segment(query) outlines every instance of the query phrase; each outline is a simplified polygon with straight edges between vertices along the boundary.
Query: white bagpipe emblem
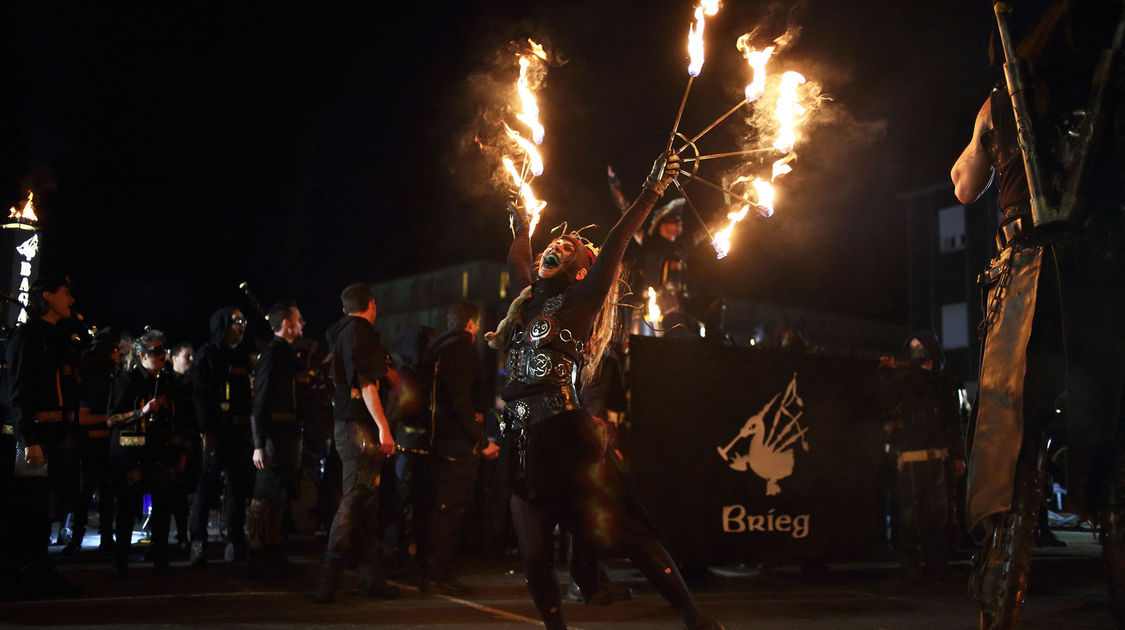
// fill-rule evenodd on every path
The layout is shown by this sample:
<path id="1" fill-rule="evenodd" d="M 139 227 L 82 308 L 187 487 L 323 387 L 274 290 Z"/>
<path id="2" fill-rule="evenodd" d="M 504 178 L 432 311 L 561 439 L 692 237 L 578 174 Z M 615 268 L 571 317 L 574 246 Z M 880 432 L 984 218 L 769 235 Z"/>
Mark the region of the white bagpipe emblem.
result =
<path id="1" fill-rule="evenodd" d="M 781 489 L 777 482 L 792 475 L 795 459 L 792 445 L 798 440 L 803 451 L 808 452 L 809 446 L 805 436 L 807 429 L 798 422 L 803 414 L 803 401 L 797 393 L 797 373 L 793 378 L 783 393 L 778 393 L 755 415 L 749 418 L 737 435 L 727 446 L 716 448 L 719 454 L 733 470 L 744 471 L 748 468 L 767 482 L 766 494 L 770 496 L 779 494 Z M 749 439 L 746 454 L 731 451 L 740 441 Z M 767 415 L 772 415 L 772 419 L 767 423 Z"/>

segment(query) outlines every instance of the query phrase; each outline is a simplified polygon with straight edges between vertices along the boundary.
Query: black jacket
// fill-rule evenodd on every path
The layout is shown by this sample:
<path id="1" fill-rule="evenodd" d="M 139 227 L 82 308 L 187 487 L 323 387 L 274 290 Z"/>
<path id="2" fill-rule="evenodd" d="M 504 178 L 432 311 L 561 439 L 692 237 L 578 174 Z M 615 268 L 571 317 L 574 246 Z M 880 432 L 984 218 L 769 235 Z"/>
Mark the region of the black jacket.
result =
<path id="1" fill-rule="evenodd" d="M 476 448 L 482 447 L 485 441 L 484 426 L 475 420 L 475 413 L 484 411 L 486 404 L 481 393 L 482 363 L 470 334 L 462 329 L 452 329 L 442 334 L 433 341 L 423 357 L 422 365 L 434 365 L 434 425 L 432 438 L 434 453 L 439 456 L 459 458 L 471 456 Z"/>
<path id="2" fill-rule="evenodd" d="M 266 448 L 267 438 L 276 421 L 280 425 L 296 428 L 297 401 L 296 382 L 300 367 L 296 349 L 289 343 L 276 335 L 259 357 L 255 372 L 252 423 L 252 435 L 255 449 Z M 275 414 L 285 414 L 287 418 L 275 417 Z"/>
<path id="3" fill-rule="evenodd" d="M 250 358 L 243 344 L 231 349 L 225 339 L 231 316 L 236 309 L 228 307 L 217 311 L 210 317 L 211 341 L 200 348 L 196 354 L 192 368 L 193 394 L 200 432 L 217 432 L 232 425 L 235 417 L 248 419 L 251 413 Z"/>
<path id="4" fill-rule="evenodd" d="M 68 382 L 73 380 L 73 367 L 65 361 L 67 336 L 60 328 L 39 318 L 35 318 L 18 327 L 8 342 L 6 350 L 7 374 L 6 398 L 9 408 L 9 419 L 14 429 L 17 441 L 27 445 L 59 442 L 65 437 L 67 422 L 34 422 L 35 414 L 46 412 L 74 412 L 78 401 L 66 399 L 66 393 L 76 391 Z"/>

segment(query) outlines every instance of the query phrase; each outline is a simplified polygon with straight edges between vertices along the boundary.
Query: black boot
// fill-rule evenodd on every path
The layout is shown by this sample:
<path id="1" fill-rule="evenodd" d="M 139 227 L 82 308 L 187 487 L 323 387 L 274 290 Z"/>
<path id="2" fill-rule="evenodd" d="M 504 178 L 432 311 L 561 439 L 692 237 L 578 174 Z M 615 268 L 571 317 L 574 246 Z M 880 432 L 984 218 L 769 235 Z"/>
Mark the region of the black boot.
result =
<path id="1" fill-rule="evenodd" d="M 71 555 L 75 554 L 81 550 L 83 540 L 85 532 L 85 528 L 77 528 L 73 530 L 71 540 L 66 544 L 61 553 L 65 555 Z"/>
<path id="2" fill-rule="evenodd" d="M 369 565 L 359 567 L 358 575 L 357 594 L 361 596 L 382 599 L 397 599 L 400 595 L 400 588 L 388 583 L 383 575 L 377 572 Z"/>
<path id="3" fill-rule="evenodd" d="M 685 620 L 684 625 L 684 630 L 725 630 L 724 626 L 719 622 L 708 616 L 702 613 L 697 612 L 692 620 Z"/>
<path id="4" fill-rule="evenodd" d="M 192 541 L 191 546 L 189 565 L 195 567 L 206 567 L 208 562 L 206 557 L 205 548 L 205 543 L 202 541 Z"/>
<path id="5" fill-rule="evenodd" d="M 342 571 L 339 567 L 335 567 L 326 565 L 324 569 L 316 589 L 312 594 L 310 598 L 313 604 L 325 605 L 333 603 L 342 578 Z"/>

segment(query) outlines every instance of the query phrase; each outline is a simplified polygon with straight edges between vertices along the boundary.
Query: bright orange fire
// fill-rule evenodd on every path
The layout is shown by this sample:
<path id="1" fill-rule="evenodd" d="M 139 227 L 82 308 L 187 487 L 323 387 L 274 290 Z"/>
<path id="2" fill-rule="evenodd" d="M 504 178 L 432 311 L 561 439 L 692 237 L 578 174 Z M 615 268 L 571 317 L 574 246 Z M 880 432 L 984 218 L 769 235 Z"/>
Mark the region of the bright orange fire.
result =
<path id="1" fill-rule="evenodd" d="M 502 160 L 504 167 L 510 175 L 514 184 L 529 215 L 529 234 L 533 234 L 536 227 L 540 219 L 541 212 L 546 205 L 545 201 L 538 200 L 531 188 L 521 177 L 519 171 L 513 162 L 510 157 L 505 156 Z"/>
<path id="2" fill-rule="evenodd" d="M 729 254 L 734 227 L 748 215 L 751 205 L 755 206 L 762 216 L 769 217 L 773 215 L 776 192 L 773 183 L 780 177 L 792 171 L 791 163 L 797 158 L 794 148 L 799 140 L 798 128 L 807 110 L 801 103 L 798 90 L 806 81 L 802 75 L 796 72 L 789 71 L 782 74 L 778 83 L 777 96 L 772 113 L 778 133 L 770 145 L 785 156 L 773 162 L 769 180 L 756 176 L 740 176 L 731 185 L 748 185 L 753 188 L 756 200 L 752 205 L 743 203 L 727 214 L 728 224 L 716 234 L 712 244 L 720 259 Z M 767 65 L 775 51 L 782 49 L 790 42 L 788 33 L 774 40 L 775 45 L 758 50 L 749 45 L 754 33 L 749 33 L 737 39 L 736 48 L 742 52 L 753 72 L 752 82 L 746 86 L 745 97 L 748 102 L 755 102 L 765 94 L 768 80 Z"/>
<path id="3" fill-rule="evenodd" d="M 503 165 L 510 176 L 530 217 L 530 232 L 533 233 L 539 221 L 540 213 L 547 203 L 537 199 L 530 186 L 531 179 L 544 173 L 543 159 L 536 146 L 544 142 L 545 130 L 539 119 L 539 108 L 532 87 L 529 72 L 534 65 L 545 62 L 549 57 L 542 46 L 529 38 L 530 51 L 520 55 L 519 60 L 520 72 L 516 87 L 519 103 L 516 118 L 530 130 L 531 141 L 524 137 L 506 123 L 503 124 L 506 134 L 516 145 L 515 153 L 502 157 Z M 517 169 L 515 165 L 517 160 L 522 160 L 522 167 Z M 522 152 L 522 158 L 515 157 Z"/>
<path id="4" fill-rule="evenodd" d="M 522 107 L 522 111 L 516 115 L 517 119 L 529 127 L 532 133 L 532 138 L 536 145 L 543 143 L 545 129 L 538 120 L 539 110 L 535 97 L 530 90 L 526 71 L 533 61 L 529 57 L 525 56 L 520 58 L 520 74 L 517 84 L 517 89 Z"/>
<path id="5" fill-rule="evenodd" d="M 10 207 L 9 219 L 22 220 L 32 222 L 37 222 L 38 218 L 34 211 L 33 202 L 33 192 L 28 190 L 28 198 L 22 210 L 18 210 L 14 207 Z"/>
<path id="6" fill-rule="evenodd" d="M 656 325 L 662 321 L 662 313 L 657 303 L 657 296 L 653 288 L 649 287 L 646 292 L 647 302 L 647 318 L 651 324 Z"/>
<path id="7" fill-rule="evenodd" d="M 719 8 L 719 0 L 700 0 L 700 5 L 695 8 L 694 15 L 695 22 L 689 27 L 688 44 L 689 61 L 688 72 L 693 78 L 700 74 L 704 61 L 704 44 L 703 40 L 705 27 L 705 16 L 712 16 L 716 14 Z"/>

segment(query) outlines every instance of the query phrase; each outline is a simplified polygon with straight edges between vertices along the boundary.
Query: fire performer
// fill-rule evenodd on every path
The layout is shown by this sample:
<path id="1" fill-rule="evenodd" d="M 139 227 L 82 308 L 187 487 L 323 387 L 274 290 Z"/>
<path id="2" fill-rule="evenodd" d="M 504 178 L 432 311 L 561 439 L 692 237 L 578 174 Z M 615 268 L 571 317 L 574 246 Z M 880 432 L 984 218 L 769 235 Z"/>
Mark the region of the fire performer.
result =
<path id="1" fill-rule="evenodd" d="M 295 497 L 300 460 L 301 426 L 296 382 L 301 370 L 298 355 L 292 343 L 302 336 L 305 321 L 296 305 L 287 301 L 272 306 L 267 314 L 267 320 L 275 336 L 259 357 L 255 371 L 253 410 L 251 417 L 253 448 L 252 460 L 256 469 L 253 495 L 247 517 L 249 533 L 249 570 L 252 575 L 261 576 L 270 568 L 285 568 L 289 564 L 281 549 L 283 519 L 287 502 Z"/>
<path id="2" fill-rule="evenodd" d="M 688 321 L 686 310 L 686 302 L 689 297 L 686 280 L 687 254 L 683 236 L 683 213 L 685 201 L 682 197 L 669 202 L 655 212 L 647 232 L 639 230 L 634 236 L 639 246 L 637 265 L 641 276 L 641 281 L 634 291 L 638 307 L 643 305 L 650 288 L 656 292 L 656 302 L 662 314 L 659 330 L 672 335 L 685 335 L 689 329 L 684 326 Z M 642 323 L 634 328 L 636 334 L 652 334 L 651 329 Z M 642 317 L 646 311 L 642 308 L 634 310 L 636 318 Z"/>
<path id="3" fill-rule="evenodd" d="M 997 239 L 1001 252 L 981 277 L 986 293 L 978 417 L 969 468 L 967 517 L 971 527 L 984 529 L 985 538 L 973 584 L 982 607 L 981 628 L 1015 628 L 1019 625 L 1043 488 L 1043 463 L 1046 443 L 1052 434 L 1056 400 L 1065 387 L 1067 393 L 1068 497 L 1074 509 L 1101 524 L 1113 609 L 1120 625 L 1125 619 L 1125 454 L 1122 450 L 1120 414 L 1125 365 L 1125 337 L 1115 333 L 1125 319 L 1125 264 L 1121 140 L 1109 130 L 1122 128 L 1120 83 L 1107 62 L 1119 56 L 1110 43 L 1122 9 L 1120 2 L 1054 2 L 1019 47 L 1018 55 L 1028 63 L 1031 112 L 1018 117 L 1021 126 L 1029 122 L 1041 135 L 1029 146 L 1017 136 L 1017 120 L 1006 83 L 998 85 L 977 116 L 972 139 L 951 170 L 957 196 L 965 204 L 977 199 L 997 171 L 1003 220 Z M 1085 152 L 1080 140 L 1098 101 L 1089 96 L 1096 77 L 1112 77 L 1105 93 L 1106 131 L 1087 144 L 1092 167 L 1088 183 L 1079 190 L 1086 201 L 1073 216 L 1049 222 L 1035 215 L 1031 186 L 1041 179 L 1051 197 L 1059 197 L 1057 182 L 1067 183 L 1079 172 L 1073 157 Z M 1027 176 L 1020 144 L 1041 162 L 1043 178 Z"/>
<path id="4" fill-rule="evenodd" d="M 598 369 L 615 325 L 619 265 L 626 246 L 665 189 L 679 173 L 679 158 L 667 153 L 657 160 L 642 192 L 609 233 L 600 252 L 576 232 L 561 235 L 542 252 L 536 268 L 533 263 L 527 214 L 511 206 L 515 237 L 507 258 L 513 286 L 521 291 L 495 332 L 485 335 L 491 347 L 506 350 L 504 471 L 512 477 L 513 496 L 508 499 L 530 593 L 548 630 L 564 628 L 560 589 L 553 565 L 552 532 L 557 522 L 604 552 L 623 551 L 682 616 L 686 628 L 722 628 L 720 624 L 701 614 L 633 491 L 618 459 L 611 453 L 604 453 L 594 421 L 579 405 L 574 383 L 581 366 L 584 375 Z M 597 592 L 597 572 L 592 571 L 576 578 L 584 594 Z"/>
<path id="5" fill-rule="evenodd" d="M 358 594 L 389 600 L 399 596 L 398 588 L 387 582 L 381 568 L 378 529 L 381 471 L 385 458 L 395 452 L 395 443 L 380 400 L 378 383 L 387 373 L 387 356 L 379 342 L 374 327 L 377 310 L 373 294 L 367 284 L 357 283 L 345 288 L 340 297 L 346 316 L 330 327 L 327 333 L 331 351 L 332 377 L 335 387 L 334 410 L 334 440 L 342 465 L 343 497 L 332 522 L 321 580 L 311 600 L 316 604 L 329 604 L 335 600 L 345 563 L 353 556 L 358 566 L 359 579 Z"/>
<path id="6" fill-rule="evenodd" d="M 250 428 L 251 400 L 250 357 L 242 343 L 248 322 L 238 308 L 226 307 L 214 312 L 210 319 L 211 341 L 200 348 L 195 358 L 193 392 L 202 443 L 202 460 L 200 477 L 190 516 L 191 540 L 190 565 L 202 567 L 207 565 L 205 550 L 209 510 L 218 496 L 220 472 L 224 479 L 222 519 L 227 525 L 228 544 L 225 551 L 227 561 L 246 561 L 245 523 L 246 501 L 250 493 L 253 473 Z"/>

